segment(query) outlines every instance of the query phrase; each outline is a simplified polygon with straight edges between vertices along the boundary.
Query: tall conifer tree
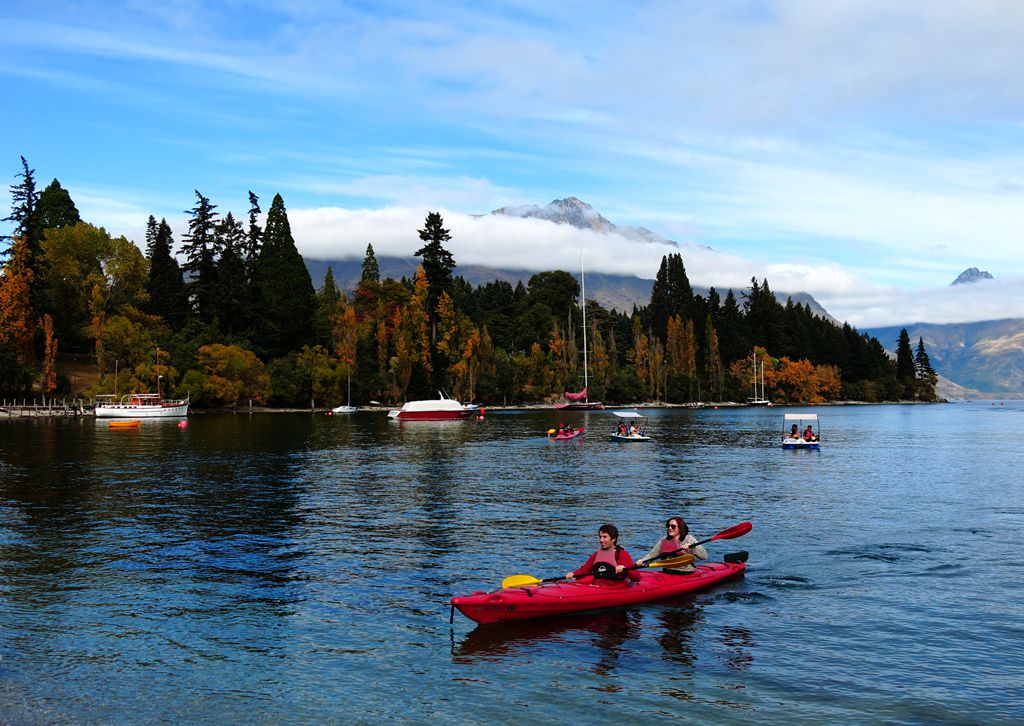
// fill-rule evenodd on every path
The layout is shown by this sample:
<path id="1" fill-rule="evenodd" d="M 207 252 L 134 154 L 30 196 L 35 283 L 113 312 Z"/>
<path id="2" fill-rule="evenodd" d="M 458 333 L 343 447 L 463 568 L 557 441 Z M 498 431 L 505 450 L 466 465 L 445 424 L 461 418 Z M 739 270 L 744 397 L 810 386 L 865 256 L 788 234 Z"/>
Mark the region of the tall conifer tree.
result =
<path id="1" fill-rule="evenodd" d="M 230 336 L 249 330 L 249 314 L 251 298 L 244 256 L 248 239 L 242 223 L 234 218 L 232 213 L 228 212 L 217 228 L 217 237 L 219 242 L 220 254 L 216 267 L 216 297 L 214 305 L 221 329 Z"/>
<path id="2" fill-rule="evenodd" d="M 216 205 L 211 204 L 209 199 L 196 190 L 197 203 L 193 209 L 185 212 L 190 215 L 189 230 L 181 249 L 187 260 L 183 270 L 190 275 L 190 279 L 186 284 L 186 290 L 192 308 L 204 322 L 211 322 L 216 315 L 217 273 L 216 262 L 219 251 L 219 244 L 216 235 L 217 218 Z"/>
<path id="3" fill-rule="evenodd" d="M 422 265 L 429 288 L 428 303 L 428 311 L 431 327 L 431 339 L 436 338 L 436 327 L 437 305 L 442 293 L 447 292 L 451 295 L 452 285 L 452 272 L 455 266 L 454 258 L 442 244 L 452 239 L 449 231 L 443 227 L 444 222 L 440 212 L 429 212 L 426 218 L 424 228 L 418 231 L 419 237 L 425 244 L 413 254 L 423 260 Z"/>
<path id="4" fill-rule="evenodd" d="M 920 400 L 929 401 L 935 401 L 935 386 L 939 377 L 932 367 L 923 341 L 923 337 L 919 337 L 919 341 L 915 355 L 915 373 L 917 385 L 917 395 Z"/>
<path id="5" fill-rule="evenodd" d="M 298 348 L 309 339 L 315 305 L 315 294 L 309 273 L 293 239 L 283 199 L 279 193 L 274 198 L 268 213 L 260 252 L 254 268 L 254 284 L 257 302 L 256 306 L 258 339 L 254 343 L 270 357 L 278 357 Z"/>
<path id="6" fill-rule="evenodd" d="M 37 208 L 40 226 L 44 229 L 60 228 L 73 225 L 82 221 L 78 210 L 68 192 L 60 184 L 55 178 L 43 191 L 39 196 Z"/>
<path id="7" fill-rule="evenodd" d="M 914 398 L 916 374 L 914 358 L 907 330 L 903 327 L 898 336 L 896 352 L 896 372 L 897 380 L 902 388 L 901 398 L 910 399 Z"/>
<path id="8" fill-rule="evenodd" d="M 369 282 L 379 282 L 380 278 L 379 266 L 373 249 L 372 244 L 368 244 L 362 266 L 361 280 Z"/>
<path id="9" fill-rule="evenodd" d="M 183 277 L 177 260 L 172 256 L 173 240 L 172 231 L 164 218 L 158 225 L 151 214 L 148 221 L 146 236 L 147 244 L 146 255 L 150 263 L 146 288 L 150 298 L 147 307 L 149 313 L 161 316 L 172 329 L 178 329 L 183 323 L 187 313 Z"/>

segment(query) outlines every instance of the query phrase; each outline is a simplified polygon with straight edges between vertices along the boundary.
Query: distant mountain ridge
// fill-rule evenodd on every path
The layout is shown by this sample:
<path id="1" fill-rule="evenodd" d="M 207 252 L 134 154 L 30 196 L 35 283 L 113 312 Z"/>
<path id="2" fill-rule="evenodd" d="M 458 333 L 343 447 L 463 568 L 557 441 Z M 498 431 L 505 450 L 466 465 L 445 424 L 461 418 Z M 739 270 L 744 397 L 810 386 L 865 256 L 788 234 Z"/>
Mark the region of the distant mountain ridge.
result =
<path id="1" fill-rule="evenodd" d="M 965 389 L 955 395 L 968 398 L 995 397 L 1024 398 L 1024 319 L 1011 319 L 955 324 L 940 324 L 918 323 L 869 329 L 864 331 L 873 336 L 890 352 L 894 352 L 901 327 L 907 329 L 912 345 L 916 348 L 918 338 L 923 339 L 933 368 L 943 377 Z"/>

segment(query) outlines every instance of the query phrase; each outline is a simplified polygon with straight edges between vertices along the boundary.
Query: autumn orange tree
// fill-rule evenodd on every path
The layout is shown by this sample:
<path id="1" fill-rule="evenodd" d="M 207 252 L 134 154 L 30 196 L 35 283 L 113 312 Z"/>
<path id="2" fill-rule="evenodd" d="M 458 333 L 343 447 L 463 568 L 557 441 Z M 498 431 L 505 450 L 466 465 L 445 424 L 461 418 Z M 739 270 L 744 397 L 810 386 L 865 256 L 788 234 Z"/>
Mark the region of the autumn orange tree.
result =
<path id="1" fill-rule="evenodd" d="M 0 275 L 0 344 L 10 347 L 17 366 L 27 367 L 34 358 L 33 341 L 35 329 L 34 317 L 30 302 L 29 292 L 35 275 L 28 265 L 29 251 L 27 245 L 22 237 L 14 237 L 9 250 L 9 256 Z"/>

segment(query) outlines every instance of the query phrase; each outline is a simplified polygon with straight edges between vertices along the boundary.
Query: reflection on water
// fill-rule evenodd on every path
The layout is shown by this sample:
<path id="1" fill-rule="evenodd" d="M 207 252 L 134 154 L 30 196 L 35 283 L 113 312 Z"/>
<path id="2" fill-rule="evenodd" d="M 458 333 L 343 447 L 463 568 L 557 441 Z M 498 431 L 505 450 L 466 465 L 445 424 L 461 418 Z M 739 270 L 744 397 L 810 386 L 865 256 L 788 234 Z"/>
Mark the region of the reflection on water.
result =
<path id="1" fill-rule="evenodd" d="M 1024 721 L 1024 659 L 1017 654 L 1023 567 L 1022 449 L 1005 444 L 1024 438 L 1024 404 L 1001 406 L 818 407 L 824 441 L 820 452 L 785 452 L 777 445 L 783 410 L 651 411 L 649 444 L 626 447 L 607 440 L 614 423 L 608 413 L 489 412 L 483 421 L 397 424 L 378 411 L 337 418 L 311 414 L 192 416 L 183 430 L 174 422 L 144 421 L 137 431 L 113 431 L 91 420 L 0 420 L 0 723 L 317 722 L 338 720 L 480 722 L 504 720 L 526 706 L 531 719 L 548 722 L 592 717 L 595 700 L 623 721 L 792 722 L 957 722 L 965 712 L 985 723 Z M 647 551 L 673 514 L 683 515 L 698 538 L 750 519 L 755 529 L 740 542 L 707 545 L 714 559 L 737 548 L 750 551 L 748 576 L 705 593 L 625 610 L 495 626 L 448 621 L 450 596 L 494 588 L 510 573 L 559 576 L 595 550 L 597 525 L 614 521 L 633 555 Z M 588 431 L 574 442 L 552 442 L 544 434 L 561 420 Z M 977 434 L 969 456 L 949 444 L 965 431 Z"/>

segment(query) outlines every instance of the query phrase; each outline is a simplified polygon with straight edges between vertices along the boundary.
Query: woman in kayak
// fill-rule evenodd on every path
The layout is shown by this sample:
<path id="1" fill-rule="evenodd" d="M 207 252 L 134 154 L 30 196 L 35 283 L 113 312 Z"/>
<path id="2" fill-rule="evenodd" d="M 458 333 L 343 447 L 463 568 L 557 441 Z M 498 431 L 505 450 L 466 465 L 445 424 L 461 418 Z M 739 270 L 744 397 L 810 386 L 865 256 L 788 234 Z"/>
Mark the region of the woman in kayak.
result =
<path id="1" fill-rule="evenodd" d="M 642 564 L 669 553 L 680 554 L 691 554 L 700 559 L 708 559 L 707 549 L 699 545 L 692 547 L 699 541 L 689 533 L 688 526 L 682 517 L 672 516 L 666 522 L 666 536 L 658 541 L 650 551 L 638 560 L 636 564 Z M 695 567 L 691 564 L 669 568 L 663 568 L 662 572 L 679 573 L 690 573 L 695 571 Z"/>
<path id="2" fill-rule="evenodd" d="M 627 569 L 633 567 L 634 563 L 628 552 L 617 544 L 619 534 L 617 528 L 612 524 L 603 524 L 599 529 L 599 535 L 600 549 L 590 556 L 584 565 L 576 570 L 566 574 L 566 579 L 574 579 L 578 577 L 591 574 L 595 567 L 600 564 L 605 564 L 613 568 L 619 579 L 626 577 L 632 580 L 639 580 L 640 576 L 635 570 Z"/>

